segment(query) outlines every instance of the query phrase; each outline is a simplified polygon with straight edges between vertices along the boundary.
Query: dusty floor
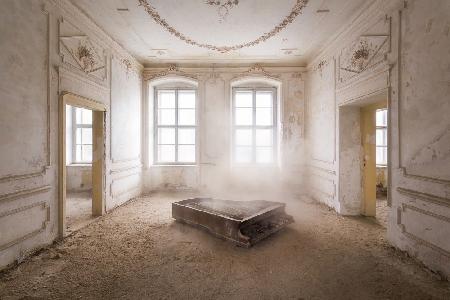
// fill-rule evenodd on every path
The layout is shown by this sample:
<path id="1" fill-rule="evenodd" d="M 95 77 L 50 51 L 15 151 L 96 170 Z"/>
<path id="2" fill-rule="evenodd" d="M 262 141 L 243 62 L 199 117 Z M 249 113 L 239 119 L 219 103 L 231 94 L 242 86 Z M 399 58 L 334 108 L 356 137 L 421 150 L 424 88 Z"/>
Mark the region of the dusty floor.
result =
<path id="1" fill-rule="evenodd" d="M 387 197 L 383 196 L 379 197 L 377 195 L 376 204 L 376 219 L 380 225 L 381 225 L 385 228 L 387 228 L 387 225 L 389 213 L 389 208 L 387 204 Z"/>
<path id="2" fill-rule="evenodd" d="M 68 190 L 66 197 L 66 216 L 67 234 L 80 229 L 85 226 L 93 219 L 92 212 L 92 191 L 74 192 L 69 192 Z"/>
<path id="3" fill-rule="evenodd" d="M 384 238 L 385 230 L 375 219 L 342 217 L 322 206 L 297 199 L 288 203 L 288 212 L 294 215 L 296 222 L 284 230 L 249 249 L 240 248 L 200 230 L 174 222 L 170 217 L 171 201 L 182 199 L 187 195 L 175 194 L 155 194 L 150 197 L 138 199 L 116 210 L 72 235 L 61 244 L 44 251 L 12 270 L 0 275 L 0 299 L 198 299 L 450 299 L 450 284 L 443 281 L 403 254 L 388 246 Z"/>

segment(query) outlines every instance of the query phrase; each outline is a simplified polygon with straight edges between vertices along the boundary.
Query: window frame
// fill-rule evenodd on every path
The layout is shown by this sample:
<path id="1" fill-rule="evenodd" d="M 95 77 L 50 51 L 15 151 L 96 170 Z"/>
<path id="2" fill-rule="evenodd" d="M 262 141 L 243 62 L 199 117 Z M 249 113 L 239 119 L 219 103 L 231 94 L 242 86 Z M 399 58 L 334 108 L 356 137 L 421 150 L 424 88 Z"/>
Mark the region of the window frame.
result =
<path id="1" fill-rule="evenodd" d="M 232 137 L 232 164 L 239 167 L 243 166 L 262 167 L 273 166 L 277 165 L 278 157 L 278 112 L 277 87 L 232 87 Z M 268 163 L 260 163 L 256 161 L 256 129 L 272 129 L 272 162 Z M 236 125 L 236 93 L 243 91 L 252 92 L 252 125 Z M 272 92 L 272 125 L 256 125 L 256 96 L 257 92 L 263 92 L 268 91 Z M 236 129 L 252 129 L 252 161 L 245 163 L 237 162 L 236 159 Z"/>
<path id="2" fill-rule="evenodd" d="M 381 111 L 386 111 L 386 125 L 381 126 L 376 123 L 375 125 L 376 129 L 375 135 L 377 135 L 377 130 L 381 130 L 385 132 L 386 140 L 386 144 L 381 145 L 377 143 L 377 139 L 375 137 L 375 149 L 381 148 L 385 149 L 382 151 L 385 153 L 386 159 L 386 163 L 384 164 L 379 164 L 375 158 L 376 163 L 376 167 L 381 167 L 379 168 L 387 167 L 388 163 L 388 126 L 387 122 L 388 118 L 388 113 L 389 113 L 387 108 L 381 108 L 376 110 L 376 114 Z M 377 119 L 375 115 L 375 122 L 377 122 Z"/>
<path id="3" fill-rule="evenodd" d="M 153 165 L 160 166 L 190 166 L 197 165 L 198 161 L 198 96 L 198 92 L 196 88 L 188 87 L 164 87 L 160 88 L 156 87 L 154 89 L 154 101 L 153 105 L 154 109 L 153 111 L 154 115 L 153 120 L 153 138 Z M 175 91 L 175 125 L 158 125 L 158 112 L 159 108 L 158 103 L 158 91 Z M 158 159 L 158 138 L 159 128 L 173 128 L 175 131 L 175 161 L 171 162 L 160 162 Z M 179 125 L 178 122 L 179 107 L 178 104 L 178 97 L 179 91 L 193 91 L 195 95 L 195 125 Z M 195 152 L 195 161 L 191 162 L 178 162 L 178 130 L 179 128 L 194 129 L 195 135 L 195 142 L 194 146 Z"/>
<path id="4" fill-rule="evenodd" d="M 89 128 L 91 129 L 92 137 L 93 139 L 93 119 L 91 119 L 91 124 L 89 124 L 77 123 L 76 115 L 77 109 L 85 110 L 89 110 L 83 107 L 71 106 L 72 122 L 72 158 L 70 166 L 71 165 L 92 165 L 92 158 L 91 161 L 78 161 L 77 158 L 77 144 L 76 136 L 78 127 L 79 128 Z M 93 140 L 91 140 L 91 144 L 85 144 L 81 143 L 81 147 L 83 148 L 83 145 L 91 145 L 92 149 L 93 147 Z M 91 115 L 93 112 L 91 109 Z M 82 133 L 81 135 L 81 140 L 82 138 Z M 82 156 L 82 152 L 80 155 Z"/>

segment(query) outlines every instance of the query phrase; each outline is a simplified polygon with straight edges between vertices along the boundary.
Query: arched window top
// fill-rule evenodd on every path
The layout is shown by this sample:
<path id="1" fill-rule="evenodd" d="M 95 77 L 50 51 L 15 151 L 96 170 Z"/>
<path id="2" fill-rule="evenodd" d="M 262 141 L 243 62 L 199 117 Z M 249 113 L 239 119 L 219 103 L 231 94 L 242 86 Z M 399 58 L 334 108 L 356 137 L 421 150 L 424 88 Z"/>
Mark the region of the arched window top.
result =
<path id="1" fill-rule="evenodd" d="M 271 87 L 280 88 L 281 86 L 281 81 L 277 79 L 267 77 L 263 76 L 247 76 L 243 77 L 237 78 L 231 81 L 231 87 L 240 87 L 244 86 L 261 87 Z"/>
<path id="2" fill-rule="evenodd" d="M 153 80 L 149 82 L 149 85 L 153 87 L 186 87 L 197 88 L 198 86 L 198 81 L 195 80 L 191 78 L 178 75 L 169 75 L 167 76 L 161 77 Z"/>

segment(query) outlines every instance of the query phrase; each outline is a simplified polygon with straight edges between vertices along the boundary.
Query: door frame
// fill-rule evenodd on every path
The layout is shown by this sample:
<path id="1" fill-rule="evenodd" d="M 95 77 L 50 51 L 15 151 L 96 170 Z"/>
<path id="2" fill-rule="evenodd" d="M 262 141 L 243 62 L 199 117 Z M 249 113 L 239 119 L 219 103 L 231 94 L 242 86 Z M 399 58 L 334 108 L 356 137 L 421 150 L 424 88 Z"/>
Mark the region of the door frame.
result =
<path id="1" fill-rule="evenodd" d="M 388 194 L 387 200 L 389 208 L 391 205 L 391 199 L 390 195 L 391 187 L 391 156 L 390 154 L 392 145 L 391 140 L 391 136 L 390 107 L 389 88 L 384 88 L 372 93 L 361 95 L 352 99 L 343 99 L 337 108 L 338 120 L 338 146 L 337 155 L 339 156 L 338 171 L 338 197 L 341 208 L 340 213 L 346 215 L 369 215 L 366 211 L 366 201 L 365 194 L 366 176 L 364 176 L 363 157 L 364 154 L 362 142 L 362 130 L 361 132 L 362 121 L 361 117 L 363 108 L 376 103 L 387 101 L 385 106 L 388 110 L 388 141 L 387 174 L 388 178 L 387 182 Z M 357 159 L 349 160 L 344 160 L 341 158 L 349 154 L 344 152 L 342 143 L 352 134 L 348 127 L 343 128 L 342 123 L 346 117 L 344 113 L 350 113 L 353 117 L 355 124 L 352 126 L 358 126 L 358 138 L 352 139 L 351 144 L 353 146 L 353 157 L 357 157 Z M 348 174 L 354 174 L 350 177 Z M 350 179 L 353 179 L 349 185 Z M 350 112 L 346 111 L 350 109 Z"/>
<path id="2" fill-rule="evenodd" d="M 93 111 L 93 139 L 92 174 L 92 212 L 93 216 L 102 216 L 105 212 L 105 177 L 106 171 L 105 162 L 106 154 L 105 150 L 106 140 L 105 128 L 106 112 L 106 107 L 103 103 L 68 92 L 62 92 L 60 96 L 58 117 L 59 127 L 59 168 L 58 172 L 59 184 L 58 221 L 58 237 L 63 239 L 66 235 L 66 144 L 66 105 L 89 109 Z"/>

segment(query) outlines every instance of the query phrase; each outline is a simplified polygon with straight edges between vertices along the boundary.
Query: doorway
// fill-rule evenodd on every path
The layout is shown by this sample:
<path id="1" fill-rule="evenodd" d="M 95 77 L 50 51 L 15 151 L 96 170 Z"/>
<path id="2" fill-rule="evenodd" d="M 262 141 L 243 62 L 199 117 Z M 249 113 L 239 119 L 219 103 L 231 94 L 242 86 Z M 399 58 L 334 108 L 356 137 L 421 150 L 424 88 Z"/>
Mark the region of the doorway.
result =
<path id="1" fill-rule="evenodd" d="M 388 143 L 389 132 L 388 121 L 388 100 L 387 90 L 377 94 L 351 101 L 339 106 L 339 199 L 341 206 L 341 213 L 349 215 L 361 215 L 375 218 L 380 225 L 386 227 L 390 207 L 388 199 L 389 176 Z"/>
<path id="2" fill-rule="evenodd" d="M 92 218 L 103 215 L 105 211 L 105 128 L 105 117 L 106 107 L 102 103 L 69 93 L 63 93 L 60 100 L 59 117 L 60 138 L 59 143 L 60 152 L 59 185 L 59 237 L 62 238 L 89 223 Z"/>
<path id="3" fill-rule="evenodd" d="M 362 214 L 366 216 L 373 217 L 385 228 L 387 225 L 388 209 L 387 200 L 388 156 L 388 126 L 387 122 L 388 118 L 387 100 L 378 102 L 361 107 L 361 141 L 363 156 L 362 161 L 363 173 L 363 199 Z"/>

